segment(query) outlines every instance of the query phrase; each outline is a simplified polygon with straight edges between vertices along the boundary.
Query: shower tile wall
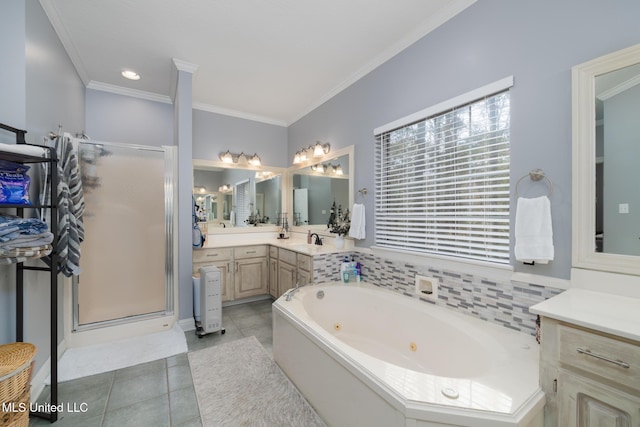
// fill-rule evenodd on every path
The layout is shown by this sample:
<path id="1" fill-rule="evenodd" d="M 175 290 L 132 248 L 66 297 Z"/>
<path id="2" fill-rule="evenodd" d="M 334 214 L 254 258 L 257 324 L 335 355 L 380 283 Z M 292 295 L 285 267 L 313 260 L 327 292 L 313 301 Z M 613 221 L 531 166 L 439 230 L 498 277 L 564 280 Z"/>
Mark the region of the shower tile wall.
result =
<path id="1" fill-rule="evenodd" d="M 560 293 L 562 290 L 527 283 L 510 281 L 499 282 L 481 277 L 463 273 L 442 270 L 391 260 L 354 251 L 346 253 L 314 256 L 314 283 L 340 280 L 340 265 L 346 255 L 362 263 L 362 276 L 366 282 L 389 289 L 409 297 L 418 298 L 426 303 L 433 303 L 417 296 L 414 292 L 414 282 L 416 273 L 439 279 L 437 306 L 445 306 L 488 321 L 528 334 L 535 335 L 535 315 L 530 313 L 528 307 Z"/>

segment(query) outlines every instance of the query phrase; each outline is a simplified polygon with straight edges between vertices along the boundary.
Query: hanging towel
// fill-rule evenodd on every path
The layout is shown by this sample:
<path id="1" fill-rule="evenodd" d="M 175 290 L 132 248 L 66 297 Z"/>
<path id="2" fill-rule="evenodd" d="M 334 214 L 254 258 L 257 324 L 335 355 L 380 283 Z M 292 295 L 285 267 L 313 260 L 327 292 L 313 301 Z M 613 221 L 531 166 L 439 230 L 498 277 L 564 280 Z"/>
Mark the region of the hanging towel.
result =
<path id="1" fill-rule="evenodd" d="M 349 236 L 356 239 L 365 239 L 366 235 L 365 230 L 365 208 L 364 204 L 360 204 L 356 203 L 353 206 L 351 217 L 351 223 L 349 231 Z"/>
<path id="2" fill-rule="evenodd" d="M 534 261 L 540 264 L 545 264 L 554 259 L 554 251 L 550 202 L 547 196 L 543 196 L 535 198 L 518 198 L 515 222 L 515 254 L 516 260 L 523 262 L 530 263 Z"/>
<path id="3" fill-rule="evenodd" d="M 80 245 L 84 238 L 83 216 L 85 208 L 84 198 L 77 153 L 70 138 L 66 136 L 58 136 L 55 141 L 56 150 L 58 158 L 57 167 L 57 174 L 58 182 L 57 189 L 51 189 L 51 183 L 49 179 L 49 166 L 46 162 L 42 164 L 41 175 L 41 204 L 46 205 L 51 203 L 50 192 L 56 190 L 58 199 L 58 218 L 51 218 L 50 209 L 43 209 L 40 216 L 42 220 L 51 225 L 51 220 L 57 220 L 58 227 L 58 234 L 55 249 L 58 255 L 59 269 L 65 276 L 69 277 L 80 274 Z M 42 258 L 45 263 L 50 264 L 50 259 Z"/>

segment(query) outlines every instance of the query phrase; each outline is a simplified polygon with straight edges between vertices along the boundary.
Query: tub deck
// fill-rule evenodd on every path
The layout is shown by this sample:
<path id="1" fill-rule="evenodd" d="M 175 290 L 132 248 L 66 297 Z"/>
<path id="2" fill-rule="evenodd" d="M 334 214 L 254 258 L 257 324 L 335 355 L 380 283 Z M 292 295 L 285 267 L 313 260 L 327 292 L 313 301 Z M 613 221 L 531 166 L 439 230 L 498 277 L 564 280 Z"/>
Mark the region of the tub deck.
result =
<path id="1" fill-rule="evenodd" d="M 283 297 L 274 303 L 274 359 L 330 425 L 347 425 L 422 426 L 453 425 L 482 427 L 542 425 L 544 395 L 538 385 L 538 346 L 534 338 L 451 310 L 411 299 L 374 286 L 334 283 L 311 286 L 301 289 L 287 302 Z M 318 291 L 324 292 L 322 300 L 315 297 Z M 344 411 L 357 414 L 335 415 Z M 340 390 L 350 390 L 344 396 Z"/>

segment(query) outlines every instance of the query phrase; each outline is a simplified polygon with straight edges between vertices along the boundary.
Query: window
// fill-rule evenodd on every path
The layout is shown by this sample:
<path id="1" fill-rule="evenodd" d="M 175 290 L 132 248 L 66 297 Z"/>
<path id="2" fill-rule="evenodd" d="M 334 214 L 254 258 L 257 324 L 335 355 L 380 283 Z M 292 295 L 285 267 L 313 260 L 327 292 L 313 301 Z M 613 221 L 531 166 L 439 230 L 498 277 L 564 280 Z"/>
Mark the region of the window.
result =
<path id="1" fill-rule="evenodd" d="M 238 183 L 235 186 L 235 214 L 236 220 L 235 225 L 239 227 L 242 226 L 247 226 L 247 220 L 251 214 L 250 187 L 250 181 L 246 180 Z"/>
<path id="2" fill-rule="evenodd" d="M 498 93 L 494 84 L 478 90 L 495 89 L 489 96 L 479 95 L 477 90 L 464 96 L 471 99 L 460 104 L 460 98 L 449 101 L 446 109 L 440 105 L 421 112 L 425 114 L 418 120 L 415 114 L 409 117 L 410 123 L 398 126 L 398 121 L 376 130 L 376 158 L 375 245 L 380 247 L 508 264 L 510 251 L 509 233 L 510 93 L 502 80 Z"/>

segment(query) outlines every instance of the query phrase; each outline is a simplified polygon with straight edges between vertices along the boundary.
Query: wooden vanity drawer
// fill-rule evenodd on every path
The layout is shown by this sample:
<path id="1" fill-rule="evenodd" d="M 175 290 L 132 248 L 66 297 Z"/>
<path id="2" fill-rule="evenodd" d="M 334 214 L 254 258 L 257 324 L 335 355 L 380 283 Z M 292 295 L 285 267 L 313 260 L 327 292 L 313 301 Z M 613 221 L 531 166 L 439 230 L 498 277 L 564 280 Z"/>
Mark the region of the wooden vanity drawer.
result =
<path id="1" fill-rule="evenodd" d="M 279 252 L 279 260 L 294 266 L 296 266 L 297 260 L 297 254 L 296 252 L 284 249 L 280 249 Z"/>
<path id="2" fill-rule="evenodd" d="M 640 345 L 593 333 L 560 325 L 558 329 L 559 359 L 561 363 L 583 370 L 640 391 Z"/>
<path id="3" fill-rule="evenodd" d="M 253 246 L 235 247 L 235 259 L 251 258 L 260 257 L 266 257 L 267 254 L 266 245 L 257 245 Z"/>
<path id="4" fill-rule="evenodd" d="M 202 262 L 211 261 L 226 260 L 230 260 L 232 255 L 232 248 L 211 248 L 209 249 L 203 249 L 193 250 L 193 262 Z"/>
<path id="5" fill-rule="evenodd" d="M 278 248 L 274 246 L 269 246 L 269 256 L 273 259 L 277 259 L 278 257 Z"/>
<path id="6" fill-rule="evenodd" d="M 298 253 L 297 260 L 297 266 L 298 268 L 309 272 L 312 271 L 313 262 L 313 258 L 310 256 L 299 254 Z"/>

